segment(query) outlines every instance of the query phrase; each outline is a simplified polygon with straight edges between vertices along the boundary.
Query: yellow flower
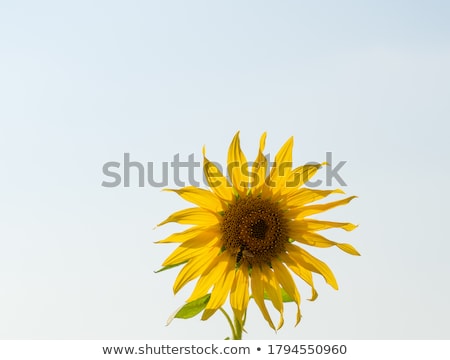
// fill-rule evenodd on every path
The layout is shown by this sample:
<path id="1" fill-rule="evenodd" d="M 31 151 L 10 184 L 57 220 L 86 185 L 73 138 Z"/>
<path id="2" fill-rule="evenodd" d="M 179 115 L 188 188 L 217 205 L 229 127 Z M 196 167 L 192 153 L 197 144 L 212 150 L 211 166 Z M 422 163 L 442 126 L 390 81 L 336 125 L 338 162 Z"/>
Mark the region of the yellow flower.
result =
<path id="1" fill-rule="evenodd" d="M 360 255 L 351 245 L 333 242 L 316 232 L 334 227 L 350 231 L 357 227 L 350 223 L 334 222 L 312 219 L 309 216 L 349 203 L 355 196 L 324 204 L 309 204 L 324 198 L 333 193 L 343 193 L 343 190 L 320 190 L 303 187 L 322 165 L 308 165 L 292 168 L 293 137 L 289 139 L 277 153 L 273 166 L 270 170 L 264 152 L 266 133 L 262 135 L 256 160 L 250 166 L 240 147 L 239 132 L 234 136 L 228 151 L 227 167 L 228 179 L 221 173 L 218 167 L 207 159 L 203 148 L 205 177 L 210 190 L 189 186 L 179 189 L 171 190 L 196 206 L 172 214 L 157 226 L 171 222 L 194 225 L 182 232 L 176 233 L 157 243 L 181 243 L 162 265 L 166 268 L 183 265 L 175 281 L 173 288 L 175 294 L 188 283 L 198 278 L 191 295 L 185 302 L 194 303 L 200 299 L 206 299 L 203 308 L 202 320 L 209 319 L 229 299 L 238 327 L 242 328 L 250 298 L 254 300 L 268 324 L 274 329 L 280 329 L 284 322 L 284 301 L 294 301 L 297 307 L 296 326 L 301 319 L 300 306 L 300 294 L 291 273 L 296 275 L 308 284 L 312 290 L 311 301 L 318 297 L 313 282 L 313 273 L 320 274 L 331 287 L 338 288 L 335 277 L 328 266 L 305 250 L 303 245 L 321 248 L 335 246 L 352 255 Z M 269 301 L 279 313 L 279 322 L 274 325 L 265 302 Z"/>

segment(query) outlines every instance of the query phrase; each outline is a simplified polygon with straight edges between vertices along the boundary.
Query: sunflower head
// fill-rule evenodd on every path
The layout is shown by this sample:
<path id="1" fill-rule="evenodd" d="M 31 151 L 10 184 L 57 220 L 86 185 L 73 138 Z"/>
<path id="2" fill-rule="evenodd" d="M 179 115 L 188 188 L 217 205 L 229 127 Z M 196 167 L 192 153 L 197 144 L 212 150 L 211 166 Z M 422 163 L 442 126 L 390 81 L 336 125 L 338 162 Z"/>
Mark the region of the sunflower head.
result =
<path id="1" fill-rule="evenodd" d="M 240 148 L 239 131 L 234 137 L 228 150 L 227 177 L 222 174 L 218 167 L 207 159 L 203 147 L 203 170 L 210 189 L 203 189 L 190 186 L 179 189 L 170 189 L 195 206 L 174 213 L 158 225 L 174 222 L 192 226 L 181 232 L 175 233 L 157 243 L 179 243 L 178 247 L 163 263 L 163 269 L 182 266 L 173 286 L 175 294 L 189 282 L 196 280 L 195 288 L 185 304 L 174 317 L 190 317 L 202 312 L 202 319 L 206 320 L 222 307 L 228 298 L 235 317 L 236 330 L 243 327 L 250 298 L 254 300 L 268 324 L 278 330 L 284 323 L 284 302 L 295 302 L 297 309 L 296 326 L 301 319 L 300 306 L 300 295 L 293 274 L 312 288 L 311 301 L 317 298 L 313 280 L 313 273 L 320 274 L 331 287 L 338 289 L 336 280 L 330 268 L 323 262 L 304 249 L 308 246 L 322 248 L 335 246 L 352 255 L 360 255 L 352 245 L 334 242 L 317 232 L 331 228 L 339 228 L 350 232 L 357 226 L 349 223 L 314 220 L 311 216 L 350 202 L 355 196 L 327 203 L 315 203 L 333 193 L 343 193 L 341 189 L 329 190 L 310 189 L 304 186 L 323 164 L 311 164 L 292 168 L 293 137 L 289 138 L 276 155 L 273 165 L 269 168 L 269 163 L 264 153 L 266 134 L 262 135 L 255 161 L 250 164 Z M 269 302 L 280 314 L 278 324 L 274 324 L 266 306 Z"/>

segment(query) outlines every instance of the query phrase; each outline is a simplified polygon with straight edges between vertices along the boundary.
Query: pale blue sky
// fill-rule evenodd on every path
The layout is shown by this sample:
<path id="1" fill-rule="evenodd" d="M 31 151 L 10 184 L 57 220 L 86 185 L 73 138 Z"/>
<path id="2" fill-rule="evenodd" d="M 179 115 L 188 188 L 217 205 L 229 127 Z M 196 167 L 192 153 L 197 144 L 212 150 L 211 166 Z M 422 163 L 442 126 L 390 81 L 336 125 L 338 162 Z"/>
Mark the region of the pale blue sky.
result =
<path id="1" fill-rule="evenodd" d="M 325 160 L 325 152 L 332 152 L 334 160 L 347 162 L 340 173 L 347 183 L 346 192 L 360 197 L 348 206 L 328 212 L 323 218 L 356 222 L 361 226 L 352 233 L 332 232 L 333 239 L 351 243 L 364 255 L 358 259 L 330 248 L 314 253 L 332 266 L 341 288 L 337 293 L 317 277 L 318 301 L 308 302 L 309 291 L 299 282 L 303 295 L 303 321 L 294 329 L 295 309 L 287 305 L 285 327 L 275 336 L 251 302 L 247 339 L 419 339 L 450 338 L 449 238 L 447 232 L 449 167 L 450 69 L 450 5 L 445 1 L 214 1 L 77 1 L 17 1 L 0 4 L 0 158 L 2 169 L 0 180 L 0 339 L 221 339 L 230 334 L 220 313 L 210 321 L 175 321 L 167 328 L 164 321 L 187 298 L 189 288 L 174 297 L 171 289 L 177 271 L 153 274 L 173 247 L 152 244 L 180 227 L 152 228 L 169 214 L 188 205 L 174 195 L 153 187 L 103 188 L 102 164 L 109 161 L 123 161 L 123 153 L 128 152 L 133 160 L 160 164 L 178 153 L 184 161 L 193 152 L 198 160 L 205 143 L 209 159 L 224 163 L 231 136 L 240 129 L 243 149 L 253 160 L 262 131 L 268 131 L 267 151 L 274 154 L 290 135 L 295 137 L 294 164 Z"/>

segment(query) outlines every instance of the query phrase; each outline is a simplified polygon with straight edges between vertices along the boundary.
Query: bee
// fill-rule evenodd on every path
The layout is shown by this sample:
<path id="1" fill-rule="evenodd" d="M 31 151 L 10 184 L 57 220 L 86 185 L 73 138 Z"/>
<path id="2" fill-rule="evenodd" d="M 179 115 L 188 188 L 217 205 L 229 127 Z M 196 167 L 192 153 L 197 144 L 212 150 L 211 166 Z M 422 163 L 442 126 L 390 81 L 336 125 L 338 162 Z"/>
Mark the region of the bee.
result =
<path id="1" fill-rule="evenodd" d="M 236 256 L 236 266 L 239 266 L 243 256 L 243 250 L 242 246 Z"/>
<path id="2" fill-rule="evenodd" d="M 242 244 L 236 256 L 236 267 L 240 267 L 239 266 L 241 262 L 244 257 L 249 258 L 255 257 L 254 256 L 250 251 L 245 248 Z"/>

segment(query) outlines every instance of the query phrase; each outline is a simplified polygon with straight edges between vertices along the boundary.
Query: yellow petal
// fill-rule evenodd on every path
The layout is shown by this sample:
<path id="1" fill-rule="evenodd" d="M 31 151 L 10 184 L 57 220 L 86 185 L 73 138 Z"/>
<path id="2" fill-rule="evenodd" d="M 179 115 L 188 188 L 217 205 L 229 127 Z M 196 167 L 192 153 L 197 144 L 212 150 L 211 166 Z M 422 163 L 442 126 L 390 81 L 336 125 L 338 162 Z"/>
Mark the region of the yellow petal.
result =
<path id="1" fill-rule="evenodd" d="M 207 252 L 206 256 L 198 256 L 190 259 L 186 265 L 182 268 L 177 277 L 174 283 L 173 288 L 174 293 L 176 293 L 189 282 L 201 275 L 207 269 L 210 264 L 217 256 L 220 250 L 220 249 L 212 247 Z"/>
<path id="2" fill-rule="evenodd" d="M 208 252 L 210 247 L 214 246 L 220 248 L 220 244 L 218 244 L 218 237 L 207 233 L 203 233 L 198 236 L 183 243 L 163 262 L 162 266 L 168 266 L 178 264 L 190 259 L 196 256 L 204 256 Z"/>
<path id="3" fill-rule="evenodd" d="M 271 319 L 267 309 L 264 302 L 264 285 L 262 273 L 260 268 L 258 265 L 252 267 L 251 278 L 251 283 L 252 295 L 262 314 L 264 318 L 269 324 L 269 326 L 275 330 L 275 327 Z"/>
<path id="4" fill-rule="evenodd" d="M 352 255 L 360 256 L 359 252 L 351 245 L 343 243 L 338 243 L 330 240 L 319 234 L 311 232 L 303 232 L 295 235 L 290 237 L 299 242 L 304 244 L 321 248 L 325 248 L 333 246 L 336 246 L 342 250 Z"/>
<path id="5" fill-rule="evenodd" d="M 273 272 L 271 268 L 266 265 L 262 265 L 262 270 L 264 282 L 264 287 L 273 305 L 280 315 L 279 324 L 278 322 L 277 330 L 283 326 L 284 320 L 283 314 L 284 308 L 281 293 L 281 289 L 278 282 L 277 282 Z"/>
<path id="6" fill-rule="evenodd" d="M 302 186 L 309 181 L 325 163 L 320 164 L 317 163 L 313 164 L 307 164 L 296 168 L 290 173 L 288 178 L 286 182 L 286 188 L 298 188 Z"/>
<path id="7" fill-rule="evenodd" d="M 204 174 L 209 186 L 215 194 L 225 201 L 230 202 L 233 200 L 234 196 L 231 186 L 228 181 L 223 175 L 216 165 L 208 160 L 205 155 L 205 148 L 203 148 L 204 162 L 203 168 L 204 170 Z"/>
<path id="8" fill-rule="evenodd" d="M 360 254 L 352 245 L 344 243 L 336 243 L 337 248 L 338 247 L 345 252 L 352 255 L 359 256 L 360 256 Z"/>
<path id="9" fill-rule="evenodd" d="M 332 228 L 341 228 L 347 231 L 352 231 L 358 226 L 351 223 L 335 222 L 321 220 L 309 219 L 301 219 L 303 220 L 291 221 L 289 224 L 290 233 L 295 234 L 299 232 L 308 231 L 317 231 L 324 230 Z"/>
<path id="10" fill-rule="evenodd" d="M 248 267 L 244 262 L 236 271 L 235 277 L 233 283 L 230 294 L 230 303 L 236 318 L 242 323 L 246 310 L 248 306 L 249 298 L 249 276 Z"/>
<path id="11" fill-rule="evenodd" d="M 191 239 L 201 234 L 206 233 L 210 233 L 212 237 L 220 232 L 220 228 L 216 225 L 214 226 L 197 226 L 191 227 L 181 232 L 175 233 L 166 238 L 162 240 L 157 241 L 156 243 L 182 243 Z"/>
<path id="12" fill-rule="evenodd" d="M 170 222 L 174 222 L 182 224 L 188 224 L 204 226 L 217 224 L 219 221 L 218 216 L 210 211 L 200 208 L 190 208 L 178 211 L 172 214 L 165 220 L 157 225 L 160 226 Z"/>
<path id="13" fill-rule="evenodd" d="M 338 206 L 346 205 L 357 196 L 350 196 L 350 197 L 340 200 L 324 204 L 309 205 L 297 208 L 290 212 L 290 216 L 296 216 L 296 219 L 300 219 L 309 216 L 329 210 Z"/>
<path id="14" fill-rule="evenodd" d="M 223 205 L 221 201 L 215 194 L 208 190 L 203 189 L 192 186 L 188 186 L 180 189 L 163 189 L 166 191 L 170 191 L 176 193 L 184 199 L 198 206 L 209 210 L 213 212 L 218 212 L 223 210 Z"/>
<path id="15" fill-rule="evenodd" d="M 272 266 L 277 280 L 281 285 L 289 296 L 293 299 L 297 306 L 297 313 L 296 326 L 300 321 L 301 317 L 300 306 L 300 295 L 293 279 L 290 273 L 280 261 L 276 260 L 272 262 Z"/>
<path id="16" fill-rule="evenodd" d="M 262 187 L 265 185 L 265 181 L 267 173 L 267 159 L 263 153 L 265 146 L 266 136 L 266 132 L 264 132 L 261 137 L 259 147 L 258 154 L 254 163 L 252 167 L 252 173 L 251 171 L 252 178 L 250 181 L 250 185 L 252 188 L 252 193 L 257 196 L 261 191 Z"/>
<path id="17" fill-rule="evenodd" d="M 289 193 L 286 198 L 286 207 L 291 208 L 300 207 L 306 204 L 314 202 L 322 199 L 333 193 L 339 193 L 343 194 L 345 192 L 340 189 L 330 190 L 320 190 L 305 188 L 301 188 Z"/>
<path id="18" fill-rule="evenodd" d="M 211 316 L 223 305 L 227 298 L 231 288 L 235 275 L 235 263 L 234 259 L 230 258 L 228 254 L 224 253 L 226 258 L 224 261 L 226 265 L 225 269 L 222 271 L 221 275 L 217 280 L 212 291 L 210 299 L 205 309 L 201 319 L 206 320 Z"/>
<path id="19" fill-rule="evenodd" d="M 208 263 L 208 267 L 205 268 L 196 284 L 192 293 L 187 300 L 187 302 L 193 301 L 206 295 L 209 291 L 214 285 L 217 280 L 222 274 L 226 266 L 225 262 L 220 260 L 223 260 L 222 254 L 213 257 Z"/>
<path id="20" fill-rule="evenodd" d="M 335 289 L 337 290 L 338 288 L 337 282 L 333 273 L 329 267 L 323 262 L 299 247 L 295 245 L 291 244 L 286 244 L 286 250 L 290 253 L 291 258 L 295 258 L 298 263 L 303 267 L 311 271 L 319 274 L 323 276 L 326 282 Z"/>
<path id="21" fill-rule="evenodd" d="M 312 295 L 310 301 L 314 301 L 318 296 L 318 294 L 314 286 L 313 277 L 311 271 L 304 268 L 297 262 L 296 258 L 287 253 L 283 253 L 279 255 L 280 258 L 286 265 L 292 271 L 310 286 L 312 290 Z"/>
<path id="22" fill-rule="evenodd" d="M 234 137 L 230 145 L 228 152 L 228 156 L 227 167 L 228 173 L 234 187 L 238 192 L 242 196 L 246 195 L 249 181 L 248 170 L 248 163 L 246 158 L 240 147 L 239 132 L 237 132 Z"/>
<path id="23" fill-rule="evenodd" d="M 286 142 L 281 148 L 275 157 L 274 165 L 267 180 L 266 179 L 266 184 L 270 187 L 275 195 L 285 188 L 287 180 L 291 173 L 292 161 L 293 137 L 290 137 Z"/>

